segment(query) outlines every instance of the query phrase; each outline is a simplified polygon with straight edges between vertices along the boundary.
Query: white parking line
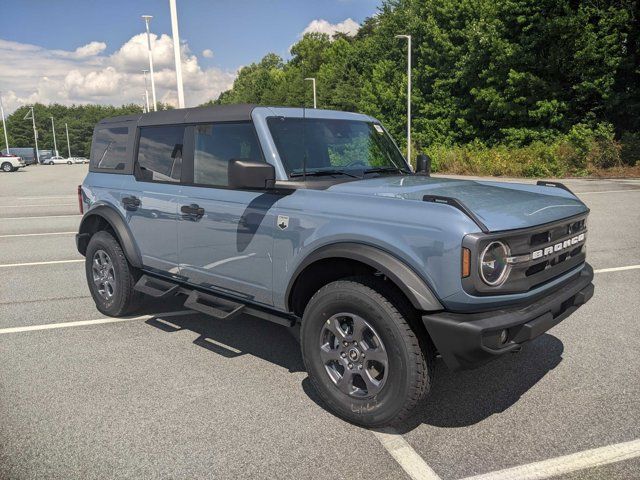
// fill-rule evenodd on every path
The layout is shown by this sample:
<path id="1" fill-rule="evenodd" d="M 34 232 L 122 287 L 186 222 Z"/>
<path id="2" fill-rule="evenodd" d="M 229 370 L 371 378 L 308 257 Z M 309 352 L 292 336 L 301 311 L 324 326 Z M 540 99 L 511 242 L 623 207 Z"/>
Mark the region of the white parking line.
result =
<path id="1" fill-rule="evenodd" d="M 618 190 L 604 191 L 600 191 L 578 192 L 574 192 L 576 195 L 595 194 L 618 193 L 629 192 L 640 192 L 640 189 L 632 188 L 628 189 Z"/>
<path id="2" fill-rule="evenodd" d="M 422 458 L 406 441 L 403 437 L 392 429 L 386 429 L 383 431 L 372 431 L 381 444 L 409 476 L 412 480 L 442 480 Z"/>
<path id="3" fill-rule="evenodd" d="M 640 265 L 633 265 L 629 266 L 617 267 L 611 268 L 607 268 L 594 270 L 594 273 L 602 273 L 613 272 L 624 271 L 629 270 L 640 269 Z"/>
<path id="4" fill-rule="evenodd" d="M 154 318 L 168 317 L 195 314 L 200 313 L 192 310 L 181 310 L 183 311 L 166 312 L 162 313 L 145 315 L 128 318 L 103 318 L 92 320 L 78 321 L 26 326 L 20 327 L 13 327 L 0 329 L 0 335 L 33 331 L 45 330 L 92 325 L 113 323 L 146 320 Z"/>
<path id="5" fill-rule="evenodd" d="M 15 220 L 36 219 L 59 218 L 75 217 L 79 217 L 82 215 L 78 213 L 79 214 L 57 215 L 35 216 L 10 217 L 0 217 L 0 221 L 5 220 Z"/>
<path id="6" fill-rule="evenodd" d="M 78 233 L 75 231 L 70 231 L 72 232 L 56 232 L 36 233 L 18 234 L 14 234 L 0 235 L 0 238 L 27 237 L 36 236 L 40 236 L 63 235 L 69 235 Z"/>
<path id="7" fill-rule="evenodd" d="M 541 480 L 582 470 L 640 457 L 640 439 L 627 442 L 620 443 L 563 456 L 525 465 L 466 478 L 465 480 Z"/>
<path id="8" fill-rule="evenodd" d="M 76 203 L 54 203 L 52 204 L 34 204 L 12 205 L 0 205 L 0 208 L 17 208 L 38 207 L 51 207 L 68 206 L 79 205 Z"/>
<path id="9" fill-rule="evenodd" d="M 61 264 L 72 263 L 76 263 L 83 262 L 86 260 L 85 259 L 59 260 L 54 261 L 34 262 L 23 263 L 5 264 L 0 264 L 0 268 L 6 268 L 21 267 L 41 265 Z"/>

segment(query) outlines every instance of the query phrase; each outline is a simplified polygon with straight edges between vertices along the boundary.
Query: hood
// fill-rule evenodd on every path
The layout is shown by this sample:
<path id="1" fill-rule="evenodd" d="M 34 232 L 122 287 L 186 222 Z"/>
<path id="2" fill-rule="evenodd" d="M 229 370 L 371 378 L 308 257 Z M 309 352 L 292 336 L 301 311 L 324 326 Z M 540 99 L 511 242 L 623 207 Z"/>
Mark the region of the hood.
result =
<path id="1" fill-rule="evenodd" d="M 412 201 L 422 201 L 424 195 L 434 195 L 454 198 L 461 202 L 481 220 L 490 231 L 498 231 L 525 228 L 547 223 L 580 214 L 588 211 L 587 207 L 570 192 L 554 187 L 546 187 L 528 184 L 466 180 L 417 176 L 386 176 L 337 184 L 329 188 L 330 191 L 352 194 L 380 196 Z M 442 208 L 453 208 L 443 205 Z"/>

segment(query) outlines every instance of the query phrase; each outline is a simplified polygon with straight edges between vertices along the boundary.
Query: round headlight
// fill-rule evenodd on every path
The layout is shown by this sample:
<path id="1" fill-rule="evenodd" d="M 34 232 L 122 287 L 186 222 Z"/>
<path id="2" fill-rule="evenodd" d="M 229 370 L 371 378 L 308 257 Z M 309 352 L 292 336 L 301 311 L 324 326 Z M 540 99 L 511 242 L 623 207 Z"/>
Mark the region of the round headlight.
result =
<path id="1" fill-rule="evenodd" d="M 485 283 L 491 286 L 497 286 L 502 284 L 507 278 L 510 268 L 507 259 L 510 254 L 509 248 L 502 242 L 496 241 L 489 244 L 484 250 L 480 258 L 480 273 L 481 277 Z"/>

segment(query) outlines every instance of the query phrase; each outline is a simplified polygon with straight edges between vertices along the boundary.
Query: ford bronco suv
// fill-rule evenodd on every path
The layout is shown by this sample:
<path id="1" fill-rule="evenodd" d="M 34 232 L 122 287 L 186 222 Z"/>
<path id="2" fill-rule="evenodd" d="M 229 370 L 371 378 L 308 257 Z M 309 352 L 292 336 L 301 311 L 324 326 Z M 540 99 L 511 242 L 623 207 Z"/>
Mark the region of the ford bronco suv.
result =
<path id="1" fill-rule="evenodd" d="M 568 317 L 593 295 L 593 270 L 585 261 L 588 208 L 562 184 L 542 181 L 538 185 L 432 178 L 422 166 L 414 173 L 383 126 L 375 119 L 365 115 L 333 111 L 236 105 L 172 110 L 103 120 L 95 127 L 88 175 L 77 191 L 84 214 L 76 238 L 78 251 L 86 257 L 86 277 L 98 310 L 110 316 L 128 315 L 140 304 L 141 296 L 157 298 L 178 295 L 185 297 L 185 306 L 229 323 L 242 313 L 299 329 L 302 354 L 310 379 L 328 408 L 347 421 L 373 428 L 401 421 L 431 389 L 437 355 L 451 370 L 470 368 L 514 351 Z"/>

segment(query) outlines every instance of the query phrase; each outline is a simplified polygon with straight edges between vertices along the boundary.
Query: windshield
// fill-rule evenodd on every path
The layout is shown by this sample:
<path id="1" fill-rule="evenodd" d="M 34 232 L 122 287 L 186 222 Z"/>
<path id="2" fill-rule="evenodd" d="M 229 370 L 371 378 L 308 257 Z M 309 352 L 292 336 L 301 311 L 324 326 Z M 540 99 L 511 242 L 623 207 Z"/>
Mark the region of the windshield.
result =
<path id="1" fill-rule="evenodd" d="M 391 139 L 379 124 L 363 121 L 331 119 L 272 117 L 266 120 L 283 164 L 289 176 L 302 176 L 304 159 L 306 153 L 306 174 L 313 176 L 320 174 L 335 175 L 362 176 L 368 173 L 409 173 L 403 157 Z"/>

